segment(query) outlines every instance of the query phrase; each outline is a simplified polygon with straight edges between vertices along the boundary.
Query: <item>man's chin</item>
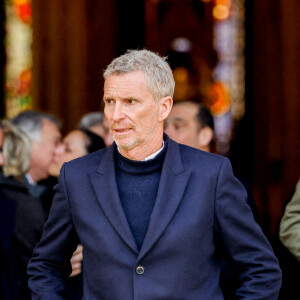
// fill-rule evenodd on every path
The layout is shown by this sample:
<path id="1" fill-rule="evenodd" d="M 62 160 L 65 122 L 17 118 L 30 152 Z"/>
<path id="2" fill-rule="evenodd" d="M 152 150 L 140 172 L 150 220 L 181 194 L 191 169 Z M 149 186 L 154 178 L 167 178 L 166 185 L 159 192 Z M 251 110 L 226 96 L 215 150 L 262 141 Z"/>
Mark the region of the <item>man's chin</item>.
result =
<path id="1" fill-rule="evenodd" d="M 117 139 L 114 139 L 116 144 L 118 147 L 118 148 L 123 150 L 128 151 L 134 148 L 137 144 L 138 143 L 134 140 Z"/>

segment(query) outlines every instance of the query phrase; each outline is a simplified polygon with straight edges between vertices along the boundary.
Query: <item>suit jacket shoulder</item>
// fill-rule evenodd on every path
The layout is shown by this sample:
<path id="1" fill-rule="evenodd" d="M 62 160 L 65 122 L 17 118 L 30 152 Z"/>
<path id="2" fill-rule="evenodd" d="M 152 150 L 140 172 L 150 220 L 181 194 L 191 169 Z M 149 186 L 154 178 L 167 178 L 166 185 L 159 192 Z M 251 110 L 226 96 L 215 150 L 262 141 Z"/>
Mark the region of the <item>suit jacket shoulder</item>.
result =
<path id="1" fill-rule="evenodd" d="M 73 160 L 64 164 L 64 166 L 67 172 L 72 175 L 81 177 L 81 176 L 95 172 L 99 166 L 102 160 L 104 155 L 108 152 L 112 154 L 114 150 L 114 146 L 110 146 L 110 147 L 94 152 Z M 113 156 L 110 157 L 113 158 Z"/>

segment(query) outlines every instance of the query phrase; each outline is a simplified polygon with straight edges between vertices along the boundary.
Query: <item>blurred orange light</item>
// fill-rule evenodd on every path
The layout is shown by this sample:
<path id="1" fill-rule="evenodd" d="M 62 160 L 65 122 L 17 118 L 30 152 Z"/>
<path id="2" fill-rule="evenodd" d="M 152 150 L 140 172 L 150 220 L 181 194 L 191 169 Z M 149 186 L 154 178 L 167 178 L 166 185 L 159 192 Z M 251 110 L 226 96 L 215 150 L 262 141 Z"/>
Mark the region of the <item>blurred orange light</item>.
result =
<path id="1" fill-rule="evenodd" d="M 178 67 L 173 71 L 174 77 L 176 82 L 184 82 L 188 80 L 188 72 L 186 68 L 182 67 Z"/>
<path id="2" fill-rule="evenodd" d="M 31 23 L 31 5 L 30 3 L 27 3 L 23 4 L 15 4 L 14 7 L 15 14 L 25 23 Z"/>
<path id="3" fill-rule="evenodd" d="M 231 6 L 231 2 L 233 1 L 229 0 L 215 0 L 215 5 L 216 5 Z"/>
<path id="4" fill-rule="evenodd" d="M 211 104 L 210 109 L 213 115 L 221 115 L 228 111 L 230 107 L 231 104 L 230 89 L 225 83 L 221 82 L 215 82 L 212 86 L 210 91 L 209 94 L 210 99 L 212 102 L 212 106 Z"/>
<path id="5" fill-rule="evenodd" d="M 13 4 L 18 5 L 30 4 L 31 2 L 31 0 L 13 0 Z"/>
<path id="6" fill-rule="evenodd" d="M 228 18 L 229 17 L 230 9 L 229 11 L 229 6 L 223 5 L 216 5 L 213 9 L 213 15 L 215 19 L 220 20 L 224 20 Z"/>
<path id="7" fill-rule="evenodd" d="M 20 76 L 20 81 L 27 83 L 30 83 L 31 81 L 31 70 L 29 69 L 27 69 L 23 71 Z"/>

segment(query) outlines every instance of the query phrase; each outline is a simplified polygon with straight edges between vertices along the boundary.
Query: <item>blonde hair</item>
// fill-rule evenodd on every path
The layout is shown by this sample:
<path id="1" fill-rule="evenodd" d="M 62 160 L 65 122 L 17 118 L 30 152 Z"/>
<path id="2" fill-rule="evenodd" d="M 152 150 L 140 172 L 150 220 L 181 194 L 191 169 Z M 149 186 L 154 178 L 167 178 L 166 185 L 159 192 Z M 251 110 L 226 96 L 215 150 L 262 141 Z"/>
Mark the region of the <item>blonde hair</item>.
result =
<path id="1" fill-rule="evenodd" d="M 28 171 L 30 166 L 31 152 L 31 142 L 28 136 L 20 129 L 9 121 L 4 121 L 3 123 L 4 127 L 3 132 L 3 162 L 4 160 L 3 169 L 3 174 L 7 177 L 11 176 L 17 179 L 21 179 Z"/>

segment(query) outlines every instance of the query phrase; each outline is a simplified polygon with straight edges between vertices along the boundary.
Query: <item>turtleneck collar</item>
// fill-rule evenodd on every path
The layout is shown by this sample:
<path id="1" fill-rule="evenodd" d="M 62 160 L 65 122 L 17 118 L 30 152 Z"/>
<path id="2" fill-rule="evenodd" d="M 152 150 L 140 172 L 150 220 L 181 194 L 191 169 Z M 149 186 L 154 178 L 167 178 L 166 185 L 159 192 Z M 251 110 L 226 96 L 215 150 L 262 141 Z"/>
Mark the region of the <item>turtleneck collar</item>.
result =
<path id="1" fill-rule="evenodd" d="M 129 173 L 133 174 L 150 173 L 156 170 L 161 168 L 163 163 L 166 151 L 167 146 L 167 142 L 165 140 L 163 146 L 160 150 L 153 154 L 145 160 L 141 161 L 136 161 L 130 160 L 124 157 L 120 154 L 118 150 L 115 151 L 115 156 L 116 166 L 117 170 L 120 170 Z"/>
<path id="2" fill-rule="evenodd" d="M 156 156 L 163 150 L 164 146 L 164 141 L 163 139 L 163 143 L 161 148 L 157 151 L 144 159 L 141 161 L 145 161 L 155 158 L 155 156 Z M 117 147 L 118 152 L 120 153 L 119 147 Z"/>

